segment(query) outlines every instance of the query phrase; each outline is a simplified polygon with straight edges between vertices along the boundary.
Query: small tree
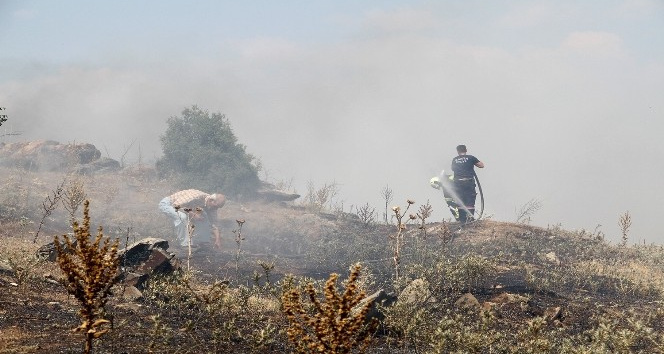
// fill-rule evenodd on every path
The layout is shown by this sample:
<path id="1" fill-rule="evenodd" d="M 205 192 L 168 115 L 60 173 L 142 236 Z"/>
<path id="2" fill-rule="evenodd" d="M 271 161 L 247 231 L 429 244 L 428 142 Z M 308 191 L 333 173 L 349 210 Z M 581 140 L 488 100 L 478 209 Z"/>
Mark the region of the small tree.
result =
<path id="1" fill-rule="evenodd" d="M 230 195 L 246 195 L 254 193 L 259 185 L 258 168 L 254 162 L 256 158 L 245 151 L 245 146 L 238 143 L 237 139 L 227 118 L 222 113 L 210 113 L 195 106 L 183 110 L 181 117 L 172 117 L 168 119 L 168 127 L 165 133 L 161 138 L 163 157 L 157 161 L 156 167 L 162 177 L 168 176 L 174 178 L 182 187 L 199 189 L 211 192 L 220 191 Z"/>

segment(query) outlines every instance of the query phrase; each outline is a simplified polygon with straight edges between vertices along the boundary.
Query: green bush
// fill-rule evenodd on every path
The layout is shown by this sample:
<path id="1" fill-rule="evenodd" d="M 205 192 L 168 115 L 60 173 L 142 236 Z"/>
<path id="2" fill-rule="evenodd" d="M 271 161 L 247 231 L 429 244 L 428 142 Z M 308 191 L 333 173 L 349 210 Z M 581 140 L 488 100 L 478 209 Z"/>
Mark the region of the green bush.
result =
<path id="1" fill-rule="evenodd" d="M 239 144 L 227 118 L 221 113 L 210 113 L 195 106 L 183 110 L 181 117 L 172 117 L 168 119 L 168 127 L 165 133 L 161 138 L 163 157 L 157 161 L 156 165 L 161 177 L 171 177 L 183 188 L 194 188 L 210 192 L 220 191 L 228 195 L 250 195 L 254 193 L 259 185 L 258 168 L 254 163 L 255 157 L 245 151 L 245 145 Z"/>

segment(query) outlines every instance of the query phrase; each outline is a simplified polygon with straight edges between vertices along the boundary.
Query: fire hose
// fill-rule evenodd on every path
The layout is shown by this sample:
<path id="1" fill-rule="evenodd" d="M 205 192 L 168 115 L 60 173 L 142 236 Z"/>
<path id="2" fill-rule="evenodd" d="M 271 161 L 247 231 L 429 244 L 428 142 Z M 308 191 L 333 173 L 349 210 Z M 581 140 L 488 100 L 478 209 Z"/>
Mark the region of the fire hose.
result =
<path id="1" fill-rule="evenodd" d="M 477 220 L 481 219 L 484 209 L 484 197 L 482 189 L 479 178 L 478 177 L 474 170 L 473 173 L 476 183 L 477 184 L 480 197 L 481 205 L 480 211 L 478 215 Z"/>

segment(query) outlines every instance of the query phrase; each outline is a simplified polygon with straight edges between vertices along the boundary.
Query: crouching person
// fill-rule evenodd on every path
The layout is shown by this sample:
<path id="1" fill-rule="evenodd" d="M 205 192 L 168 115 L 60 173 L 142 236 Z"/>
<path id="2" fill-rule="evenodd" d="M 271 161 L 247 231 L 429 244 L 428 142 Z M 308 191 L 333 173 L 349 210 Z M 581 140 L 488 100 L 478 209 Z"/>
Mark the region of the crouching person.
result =
<path id="1" fill-rule="evenodd" d="M 191 243 L 192 246 L 197 246 L 203 243 L 214 242 L 215 247 L 221 248 L 221 240 L 217 224 L 217 210 L 225 204 L 226 199 L 224 195 L 219 193 L 210 194 L 194 189 L 189 189 L 177 192 L 162 199 L 159 204 L 159 210 L 168 216 L 172 221 L 174 225 L 176 239 L 180 246 L 186 247 Z M 193 225 L 193 233 L 188 229 Z"/>

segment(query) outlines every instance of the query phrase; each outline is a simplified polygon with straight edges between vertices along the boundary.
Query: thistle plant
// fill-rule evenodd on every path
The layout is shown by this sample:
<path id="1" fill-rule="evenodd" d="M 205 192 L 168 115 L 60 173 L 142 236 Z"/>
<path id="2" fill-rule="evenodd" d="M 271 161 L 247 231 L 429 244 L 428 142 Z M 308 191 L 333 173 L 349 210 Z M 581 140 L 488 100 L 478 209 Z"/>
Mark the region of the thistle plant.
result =
<path id="1" fill-rule="evenodd" d="M 56 235 L 54 242 L 58 254 L 57 261 L 59 266 L 65 274 L 67 291 L 74 296 L 81 306 L 80 316 L 83 323 L 73 331 L 85 334 L 85 353 L 91 353 L 93 339 L 99 338 L 110 329 L 101 327 L 110 322 L 103 318 L 104 307 L 111 293 L 111 287 L 115 284 L 119 261 L 118 252 L 118 240 L 111 242 L 108 238 L 104 239 L 102 227 L 100 225 L 93 241 L 90 231 L 89 202 L 87 199 L 84 203 L 83 220 L 82 225 L 75 221 L 73 223 L 73 241 L 68 235 L 63 235 L 63 243 Z M 66 253 L 66 249 L 72 250 L 74 253 Z"/>
<path id="2" fill-rule="evenodd" d="M 298 353 L 310 353 L 315 352 L 336 354 L 358 352 L 364 352 L 370 343 L 375 322 L 365 325 L 366 316 L 371 306 L 370 300 L 358 309 L 355 308 L 365 297 L 364 291 L 359 290 L 357 283 L 361 268 L 359 264 L 354 266 L 345 285 L 345 289 L 343 293 L 338 292 L 336 285 L 338 274 L 331 274 L 324 287 L 325 302 L 321 302 L 312 283 L 308 283 L 304 291 L 307 295 L 313 309 L 313 314 L 307 311 L 301 300 L 302 295 L 297 288 L 292 288 L 283 294 L 282 299 L 284 311 L 289 321 L 289 327 L 287 331 L 288 338 L 295 346 Z"/>
<path id="3" fill-rule="evenodd" d="M 420 225 L 417 227 L 421 230 L 423 238 L 427 236 L 426 223 L 426 219 L 432 215 L 433 209 L 428 200 L 426 204 L 420 206 L 418 213 L 416 215 L 419 220 L 420 220 Z"/>

